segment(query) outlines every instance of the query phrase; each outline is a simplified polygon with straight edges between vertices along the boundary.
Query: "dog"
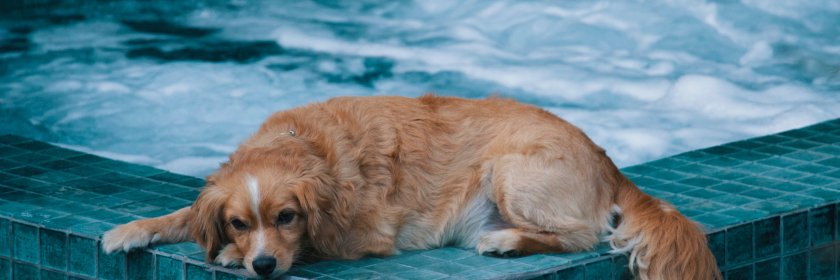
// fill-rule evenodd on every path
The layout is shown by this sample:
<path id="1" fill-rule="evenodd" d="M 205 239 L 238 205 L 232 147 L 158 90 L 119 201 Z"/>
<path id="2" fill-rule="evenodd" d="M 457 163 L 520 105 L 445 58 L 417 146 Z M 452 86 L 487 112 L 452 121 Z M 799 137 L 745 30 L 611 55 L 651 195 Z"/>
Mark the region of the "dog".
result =
<path id="1" fill-rule="evenodd" d="M 449 246 L 475 248 L 478 253 L 502 256 L 590 250 L 603 236 L 617 253 L 629 252 L 630 267 L 640 279 L 721 279 L 721 275 L 702 228 L 679 213 L 673 206 L 643 193 L 623 175 L 605 153 L 579 129 L 547 111 L 503 98 L 474 100 L 428 95 L 417 98 L 393 97 L 343 97 L 275 113 L 212 174 L 193 205 L 164 216 L 130 222 L 106 232 L 101 241 L 106 252 L 194 240 L 205 249 L 207 262 L 244 266 L 250 276 L 270 278 L 284 274 L 301 255 L 322 259 L 356 259 L 368 256 L 390 256 L 404 251 Z"/>

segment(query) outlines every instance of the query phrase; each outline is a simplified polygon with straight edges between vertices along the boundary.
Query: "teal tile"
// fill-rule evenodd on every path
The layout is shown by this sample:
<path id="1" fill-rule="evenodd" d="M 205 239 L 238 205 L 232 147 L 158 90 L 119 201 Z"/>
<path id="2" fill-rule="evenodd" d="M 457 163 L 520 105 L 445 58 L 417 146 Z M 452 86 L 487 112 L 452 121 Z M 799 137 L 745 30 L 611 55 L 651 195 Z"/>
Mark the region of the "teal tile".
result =
<path id="1" fill-rule="evenodd" d="M 583 280 L 585 276 L 584 267 L 580 266 L 574 266 L 558 271 L 557 274 L 557 278 L 555 279 L 574 280 Z"/>
<path id="2" fill-rule="evenodd" d="M 478 255 L 476 256 L 470 257 L 460 260 L 459 263 L 465 265 L 476 268 L 480 268 L 484 267 L 502 265 L 509 263 L 509 261 L 505 259 Z"/>
<path id="3" fill-rule="evenodd" d="M 392 262 L 409 266 L 417 268 L 439 262 L 439 260 L 425 256 L 421 255 L 411 255 L 409 256 L 399 256 L 395 258 L 390 260 Z"/>
<path id="4" fill-rule="evenodd" d="M 192 205 L 191 201 L 165 196 L 158 196 L 157 198 L 151 199 L 143 202 L 147 204 L 169 209 L 178 209 Z"/>
<path id="5" fill-rule="evenodd" d="M 612 268 L 613 268 L 612 275 L 612 280 L 630 280 L 634 279 L 633 274 L 629 267 L 629 258 L 625 255 L 618 255 L 611 260 L 613 261 Z"/>
<path id="6" fill-rule="evenodd" d="M 808 176 L 810 176 L 810 174 L 793 170 L 787 169 L 776 169 L 762 174 L 760 175 L 767 177 L 775 179 L 788 180 L 794 180 Z"/>
<path id="7" fill-rule="evenodd" d="M 758 201 L 744 205 L 744 208 L 751 209 L 755 209 L 759 210 L 766 211 L 771 214 L 774 214 L 786 212 L 796 209 L 796 205 L 788 203 L 773 201 Z"/>
<path id="8" fill-rule="evenodd" d="M 67 236 L 65 233 L 44 229 L 40 229 L 40 253 L 41 263 L 43 266 L 61 270 L 66 270 L 67 266 Z"/>
<path id="9" fill-rule="evenodd" d="M 5 146 L 0 146 L 0 157 L 6 158 L 21 154 L 28 153 L 26 150 L 13 147 Z"/>
<path id="10" fill-rule="evenodd" d="M 715 213 L 706 213 L 708 214 L 701 215 L 694 218 L 695 221 L 701 223 L 709 229 L 713 229 L 720 228 L 733 223 L 739 220 L 733 217 L 721 214 Z"/>
<path id="11" fill-rule="evenodd" d="M 754 141 L 769 144 L 776 144 L 788 142 L 795 140 L 796 139 L 777 134 L 773 134 L 775 135 L 769 135 L 755 138 L 745 141 Z"/>
<path id="12" fill-rule="evenodd" d="M 11 236 L 12 238 L 11 229 L 11 223 L 8 219 L 0 218 L 0 256 L 7 257 L 11 257 Z"/>
<path id="13" fill-rule="evenodd" d="M 104 174 L 109 172 L 108 170 L 100 168 L 84 165 L 79 166 L 70 168 L 62 170 L 65 172 L 83 177 L 91 177 Z"/>
<path id="14" fill-rule="evenodd" d="M 811 233 L 811 246 L 815 246 L 833 242 L 835 235 L 835 224 L 837 221 L 835 205 L 831 205 L 811 209 L 809 218 Z"/>
<path id="15" fill-rule="evenodd" d="M 37 141 L 31 141 L 27 142 L 19 143 L 12 145 L 15 147 L 31 151 L 40 151 L 50 149 L 57 148 L 56 146 L 48 144 L 43 142 Z"/>
<path id="16" fill-rule="evenodd" d="M 534 266 L 539 269 L 545 269 L 558 267 L 569 263 L 570 259 L 550 255 L 540 254 L 531 255 L 515 259 L 516 262 L 528 264 Z"/>
<path id="17" fill-rule="evenodd" d="M 801 212 L 792 214 L 782 217 L 782 231 L 783 253 L 793 253 L 807 248 L 810 243 L 808 224 L 808 212 Z"/>
<path id="18" fill-rule="evenodd" d="M 794 141 L 786 142 L 779 145 L 786 147 L 788 147 L 796 149 L 808 149 L 820 146 L 822 144 L 820 143 L 811 141 L 803 140 L 796 140 Z"/>
<path id="19" fill-rule="evenodd" d="M 840 168 L 840 157 L 834 157 L 832 158 L 831 158 L 823 160 L 816 162 L 818 164 L 827 166 L 835 168 Z"/>
<path id="20" fill-rule="evenodd" d="M 835 262 L 836 254 L 834 246 L 826 246 L 810 251 L 809 270 L 809 279 L 818 280 L 828 280 L 835 279 L 836 271 L 836 260 Z"/>
<path id="21" fill-rule="evenodd" d="M 818 175 L 813 175 L 804 178 L 798 179 L 797 178 L 797 182 L 808 185 L 820 187 L 821 186 L 825 186 L 833 183 L 837 181 L 836 179 L 829 177 Z"/>
<path id="22" fill-rule="evenodd" d="M 68 264 L 68 270 L 74 273 L 87 276 L 94 277 L 96 274 L 97 244 L 94 240 L 73 235 L 69 235 L 68 240 L 68 253 L 69 257 Z"/>
<path id="23" fill-rule="evenodd" d="M 806 173 L 813 174 L 823 174 L 832 169 L 831 167 L 827 167 L 827 166 L 810 163 L 806 163 L 804 164 L 798 165 L 790 167 L 788 168 L 790 169 Z"/>
<path id="24" fill-rule="evenodd" d="M 800 208 L 806 208 L 818 205 L 818 204 L 822 204 L 825 200 L 821 198 L 817 198 L 803 195 L 795 194 L 784 195 L 773 199 L 770 201 L 775 201 L 793 204 Z"/>
<path id="25" fill-rule="evenodd" d="M 809 151 L 801 150 L 783 156 L 785 157 L 803 161 L 812 162 L 821 160 L 832 157 L 830 155 L 819 153 Z"/>
<path id="26" fill-rule="evenodd" d="M 768 257 L 777 256 L 781 250 L 780 217 L 773 217 L 771 218 L 757 221 L 754 223 L 755 237 L 755 257 L 759 259 Z"/>
<path id="27" fill-rule="evenodd" d="M 50 149 L 46 149 L 37 152 L 39 153 L 57 158 L 68 158 L 77 156 L 84 155 L 84 153 L 72 150 L 61 148 L 54 148 Z"/>
<path id="28" fill-rule="evenodd" d="M 98 273 L 98 278 L 103 279 L 125 279 L 126 258 L 126 254 L 123 252 L 117 252 L 110 254 L 105 253 L 100 250 L 99 254 Z"/>
<path id="29" fill-rule="evenodd" d="M 69 278 L 66 274 L 54 271 L 52 271 L 43 269 L 41 270 L 40 271 L 40 279 L 43 280 L 63 280 Z"/>
<path id="30" fill-rule="evenodd" d="M 733 170 L 749 174 L 759 174 L 773 170 L 778 168 L 758 163 L 748 163 L 735 166 L 729 167 Z"/>
<path id="31" fill-rule="evenodd" d="M 718 231 L 707 235 L 707 239 L 708 245 L 716 260 L 719 267 L 724 267 L 726 264 L 726 240 L 725 231 Z"/>
<path id="32" fill-rule="evenodd" d="M 759 210 L 740 208 L 741 207 L 732 208 L 720 211 L 719 213 L 729 216 L 735 217 L 738 222 L 750 221 L 765 217 L 768 215 L 768 212 Z"/>
<path id="33" fill-rule="evenodd" d="M 678 157 L 670 157 L 668 158 L 664 158 L 646 163 L 647 165 L 664 169 L 673 169 L 677 167 L 691 163 L 694 160 L 685 160 Z"/>
<path id="34" fill-rule="evenodd" d="M 111 209 L 119 212 L 127 214 L 131 214 L 141 216 L 145 216 L 152 213 L 156 213 L 162 210 L 162 208 L 144 203 L 138 202 L 133 202 L 131 203 L 125 204 L 113 207 Z"/>
<path id="35" fill-rule="evenodd" d="M 158 255 L 156 259 L 157 259 L 157 264 L 156 268 L 157 272 L 157 279 L 183 279 L 183 262 L 172 258 Z"/>
<path id="36" fill-rule="evenodd" d="M 790 153 L 796 151 L 795 149 L 788 148 L 772 145 L 768 145 L 770 146 L 765 146 L 758 148 L 755 149 L 756 151 L 767 154 L 776 155 L 782 155 Z"/>
<path id="37" fill-rule="evenodd" d="M 648 174 L 648 176 L 657 179 L 665 181 L 677 181 L 693 177 L 693 175 L 685 173 L 678 172 L 667 170 L 662 170 Z"/>
<path id="38" fill-rule="evenodd" d="M 433 250 L 423 253 L 425 256 L 448 261 L 452 261 L 469 257 L 475 255 L 474 251 L 451 247 L 442 248 Z"/>
<path id="39" fill-rule="evenodd" d="M 61 159 L 55 159 L 55 160 L 44 162 L 37 164 L 37 166 L 43 168 L 53 170 L 65 170 L 71 168 L 77 167 L 82 165 L 79 163 Z"/>
<path id="40" fill-rule="evenodd" d="M 38 238 L 39 240 L 38 228 L 33 226 L 13 222 L 13 253 L 15 259 L 24 261 L 35 264 L 39 264 L 39 255 Z"/>
<path id="41" fill-rule="evenodd" d="M 36 164 L 54 160 L 56 159 L 42 154 L 36 153 L 25 153 L 9 157 L 8 158 L 12 160 L 27 164 Z"/>
<path id="42" fill-rule="evenodd" d="M 504 265 L 487 267 L 481 269 L 490 270 L 496 272 L 507 275 L 518 274 L 536 271 L 536 267 L 528 264 L 521 263 L 514 261 L 512 261 Z"/>
<path id="43" fill-rule="evenodd" d="M 497 279 L 503 275 L 489 270 L 476 269 L 472 269 L 458 273 L 452 276 L 454 280 L 455 279 Z"/>
<path id="44" fill-rule="evenodd" d="M 754 275 L 754 279 L 758 280 L 769 279 L 781 279 L 781 266 L 779 258 L 773 258 L 768 260 L 757 262 L 755 264 Z"/>
<path id="45" fill-rule="evenodd" d="M 733 206 L 740 206 L 750 204 L 759 201 L 758 199 L 752 198 L 745 196 L 734 194 L 730 194 L 722 197 L 716 198 L 716 201 L 725 204 Z M 768 212 L 762 210 L 763 214 Z"/>
<path id="46" fill-rule="evenodd" d="M 710 200 L 715 198 L 718 197 L 726 195 L 726 193 L 712 190 L 704 189 L 699 189 L 697 190 L 691 191 L 683 193 L 683 195 L 689 196 L 702 199 Z"/>
<path id="47" fill-rule="evenodd" d="M 197 280 L 212 279 L 213 275 L 211 271 L 201 266 L 189 263 L 186 263 L 186 280 Z"/>
<path id="48" fill-rule="evenodd" d="M 126 255 L 127 261 L 127 266 L 126 271 L 128 279 L 136 280 L 145 279 L 154 279 L 155 263 L 154 255 L 148 252 L 141 250 L 137 250 L 130 252 Z"/>
<path id="49" fill-rule="evenodd" d="M 337 262 L 333 261 L 323 261 L 307 265 L 301 268 L 311 271 L 323 274 L 334 274 L 344 270 L 350 269 L 351 266 L 341 264 Z"/>
<path id="50" fill-rule="evenodd" d="M 591 279 L 604 280 L 612 280 L 612 259 L 605 259 L 603 260 L 597 261 L 590 263 L 585 266 L 585 275 L 587 280 Z"/>
<path id="51" fill-rule="evenodd" d="M 728 270 L 725 273 L 727 280 L 753 280 L 753 265 L 746 265 L 744 266 Z"/>
<path id="52" fill-rule="evenodd" d="M 719 145 L 721 146 L 717 146 L 704 149 L 702 151 L 709 154 L 716 155 L 726 155 L 736 153 L 742 151 L 740 148 L 734 146 L 724 145 Z"/>
<path id="53" fill-rule="evenodd" d="M 12 265 L 9 259 L 1 258 L 0 259 L 0 280 L 11 280 L 12 278 Z"/>
<path id="54" fill-rule="evenodd" d="M 224 272 L 220 271 L 216 271 L 215 274 L 215 279 L 218 280 L 242 280 L 247 279 L 247 278 L 237 275 Z"/>
<path id="55" fill-rule="evenodd" d="M 395 275 L 397 277 L 408 280 L 422 280 L 441 279 L 447 277 L 447 275 L 431 271 L 419 269 L 413 269 L 411 270 L 404 271 Z"/>
<path id="56" fill-rule="evenodd" d="M 18 280 L 38 280 L 40 275 L 39 269 L 35 266 L 20 262 L 13 262 L 13 279 Z"/>
<path id="57" fill-rule="evenodd" d="M 727 229 L 726 234 L 726 261 L 727 265 L 731 266 L 743 264 L 753 259 L 753 230 L 754 228 L 752 223 L 741 225 Z"/>
<path id="58" fill-rule="evenodd" d="M 365 269 L 373 271 L 384 275 L 393 274 L 407 270 L 412 269 L 412 267 L 407 266 L 399 264 L 388 262 L 382 262 L 384 263 L 379 263 L 367 266 L 364 266 Z M 437 264 L 442 264 L 446 262 L 441 262 Z"/>
<path id="59" fill-rule="evenodd" d="M 746 162 L 745 161 L 737 159 L 725 157 L 717 157 L 706 160 L 702 164 L 706 165 L 718 167 L 732 167 L 744 164 Z"/>
<path id="60" fill-rule="evenodd" d="M 375 272 L 362 268 L 352 268 L 347 270 L 346 270 L 330 276 L 341 279 L 376 279 L 381 276 Z"/>
<path id="61" fill-rule="evenodd" d="M 83 154 L 83 155 L 66 158 L 69 160 L 83 164 L 91 164 L 101 162 L 108 161 L 108 159 L 101 157 L 89 154 Z"/>
<path id="62" fill-rule="evenodd" d="M 91 223 L 79 224 L 71 227 L 70 230 L 74 233 L 82 236 L 97 237 L 101 236 L 102 234 L 111 229 L 115 226 L 115 224 L 104 222 L 93 222 Z"/>
<path id="63" fill-rule="evenodd" d="M 42 221 L 44 226 L 52 229 L 63 230 L 70 230 L 74 225 L 96 222 L 95 220 L 87 218 L 74 216 L 65 216 L 57 218 Z"/>
<path id="64" fill-rule="evenodd" d="M 171 244 L 156 246 L 155 249 L 157 251 L 172 254 L 183 255 L 187 255 L 195 253 L 203 252 L 203 249 L 195 243 L 191 242 L 182 242 L 184 243 Z"/>
<path id="65" fill-rule="evenodd" d="M 0 135 L 0 144 L 11 145 L 27 142 L 32 141 L 31 139 L 15 135 L 7 134 L 3 135 Z"/>
<path id="66" fill-rule="evenodd" d="M 782 279 L 798 280 L 802 279 L 806 279 L 808 275 L 807 271 L 808 269 L 808 257 L 809 257 L 807 252 L 803 252 L 798 254 L 787 256 L 782 259 Z"/>

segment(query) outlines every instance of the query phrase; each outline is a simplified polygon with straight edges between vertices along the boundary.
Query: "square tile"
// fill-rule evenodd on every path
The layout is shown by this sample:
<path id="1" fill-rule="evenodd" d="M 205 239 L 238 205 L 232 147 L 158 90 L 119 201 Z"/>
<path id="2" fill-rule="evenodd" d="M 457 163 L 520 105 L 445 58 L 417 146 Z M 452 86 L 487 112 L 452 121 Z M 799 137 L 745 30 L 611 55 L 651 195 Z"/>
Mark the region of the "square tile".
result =
<path id="1" fill-rule="evenodd" d="M 68 278 L 66 274 L 54 271 L 43 269 L 41 270 L 40 271 L 40 279 L 43 280 L 64 280 Z"/>
<path id="2" fill-rule="evenodd" d="M 197 280 L 212 279 L 213 275 L 211 271 L 201 266 L 188 263 L 186 265 L 186 280 Z"/>
<path id="3" fill-rule="evenodd" d="M 808 257 L 809 257 L 807 252 L 803 252 L 798 254 L 787 256 L 782 259 L 782 279 L 798 280 L 802 279 L 806 279 L 808 275 L 807 271 L 808 269 Z"/>
<path id="4" fill-rule="evenodd" d="M 158 255 L 156 258 L 157 260 L 157 279 L 183 279 L 183 262 L 172 258 Z"/>
<path id="5" fill-rule="evenodd" d="M 13 279 L 18 280 L 38 280 L 40 275 L 39 269 L 35 266 L 28 264 L 20 262 L 13 262 Z"/>
<path id="6" fill-rule="evenodd" d="M 810 256 L 809 279 L 818 280 L 826 279 L 825 280 L 835 279 L 836 261 L 835 262 L 836 254 L 834 246 L 826 246 L 811 251 Z"/>
<path id="7" fill-rule="evenodd" d="M 33 226 L 13 222 L 13 253 L 15 259 L 25 261 L 34 264 L 38 264 L 40 259 L 39 256 L 38 238 L 39 240 L 38 228 Z"/>
<path id="8" fill-rule="evenodd" d="M 835 236 L 835 231 L 837 219 L 836 212 L 837 212 L 834 204 L 812 209 L 811 209 L 809 218 L 811 233 L 811 245 L 815 246 L 832 242 Z"/>
<path id="9" fill-rule="evenodd" d="M 585 266 L 585 275 L 587 280 L 591 279 L 606 280 L 611 280 L 613 271 L 612 266 L 612 259 L 605 259 L 603 260 L 597 261 L 590 263 Z"/>
<path id="10" fill-rule="evenodd" d="M 130 252 L 126 255 L 127 261 L 127 266 L 126 271 L 128 279 L 154 279 L 155 273 L 155 262 L 154 255 L 144 250 L 136 250 Z"/>
<path id="11" fill-rule="evenodd" d="M 808 212 L 801 212 L 788 215 L 782 217 L 783 247 L 782 245 L 783 253 L 793 253 L 807 248 L 810 243 L 810 236 L 808 226 Z"/>
<path id="12" fill-rule="evenodd" d="M 753 279 L 753 265 L 746 265 L 741 267 L 736 268 L 726 271 L 726 280 L 749 280 Z"/>
<path id="13" fill-rule="evenodd" d="M 583 280 L 585 276 L 584 267 L 580 266 L 573 266 L 575 267 L 570 267 L 559 271 L 556 273 L 557 277 L 556 279 L 573 280 Z"/>
<path id="14" fill-rule="evenodd" d="M 97 244 L 94 240 L 73 235 L 69 235 L 68 240 L 68 253 L 69 257 L 68 264 L 69 271 L 78 274 L 93 277 L 96 275 Z"/>
<path id="15" fill-rule="evenodd" d="M 11 223 L 8 219 L 0 218 L 0 256 L 9 257 L 11 256 L 11 227 Z"/>
<path id="16" fill-rule="evenodd" d="M 759 259 L 773 256 L 777 256 L 781 250 L 780 217 L 773 217 L 771 218 L 761 220 L 754 222 L 755 240 L 755 257 Z"/>
<path id="17" fill-rule="evenodd" d="M 719 267 L 724 267 L 726 264 L 726 242 L 725 231 L 719 231 L 714 233 L 708 234 L 707 239 L 708 244 L 711 251 L 715 257 Z"/>
<path id="18" fill-rule="evenodd" d="M 67 236 L 65 233 L 61 232 L 44 229 L 40 229 L 40 253 L 41 263 L 43 266 L 65 271 L 67 267 Z"/>
<path id="19" fill-rule="evenodd" d="M 743 225 L 727 229 L 726 234 L 726 263 L 730 266 L 738 265 L 750 261 L 753 257 L 753 223 L 749 223 Z"/>
<path id="20" fill-rule="evenodd" d="M 11 280 L 12 278 L 12 265 L 9 259 L 1 258 L 0 259 L 0 280 Z"/>
<path id="21" fill-rule="evenodd" d="M 99 253 L 98 274 L 98 278 L 102 279 L 115 280 L 121 280 L 125 278 L 126 258 L 126 254 L 123 252 L 117 252 L 110 254 L 108 254 L 100 250 Z"/>
<path id="22" fill-rule="evenodd" d="M 773 258 L 768 260 L 758 262 L 755 264 L 754 275 L 754 279 L 758 280 L 769 279 L 780 279 L 781 275 L 781 266 L 779 258 Z"/>

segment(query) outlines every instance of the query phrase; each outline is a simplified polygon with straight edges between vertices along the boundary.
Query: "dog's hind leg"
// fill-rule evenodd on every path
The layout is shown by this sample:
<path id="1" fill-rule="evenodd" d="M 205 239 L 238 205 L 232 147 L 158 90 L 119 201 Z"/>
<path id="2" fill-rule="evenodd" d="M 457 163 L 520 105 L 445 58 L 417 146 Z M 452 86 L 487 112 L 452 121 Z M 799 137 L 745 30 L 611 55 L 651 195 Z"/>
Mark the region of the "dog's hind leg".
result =
<path id="1" fill-rule="evenodd" d="M 106 253 L 110 253 L 114 251 L 121 250 L 128 251 L 135 248 L 144 247 L 155 244 L 176 243 L 189 241 L 189 233 L 188 224 L 190 207 L 185 207 L 170 214 L 159 217 L 134 221 L 117 227 L 105 233 L 102 239 L 102 247 Z"/>
<path id="2" fill-rule="evenodd" d="M 585 250 L 593 247 L 598 241 L 598 233 L 603 229 L 610 205 L 609 197 L 598 185 L 597 180 L 590 180 L 585 166 L 576 165 L 562 158 L 539 155 L 510 154 L 501 157 L 493 162 L 491 179 L 488 184 L 491 189 L 491 198 L 497 205 L 500 214 L 513 228 L 490 231 L 482 236 L 477 246 L 478 252 L 502 255 L 556 252 L 571 252 Z"/>

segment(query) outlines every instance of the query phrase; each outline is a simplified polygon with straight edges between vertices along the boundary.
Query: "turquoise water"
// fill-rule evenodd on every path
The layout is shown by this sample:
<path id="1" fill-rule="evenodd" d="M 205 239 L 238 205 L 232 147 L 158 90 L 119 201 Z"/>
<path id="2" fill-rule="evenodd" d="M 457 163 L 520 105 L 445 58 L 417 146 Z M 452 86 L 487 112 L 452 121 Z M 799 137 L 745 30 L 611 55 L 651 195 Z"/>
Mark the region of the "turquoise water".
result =
<path id="1" fill-rule="evenodd" d="M 0 4 L 0 132 L 18 134 L 117 158 L 193 175 L 206 175 L 272 112 L 341 95 L 418 95 L 428 92 L 466 97 L 505 96 L 538 105 L 579 125 L 622 166 L 733 140 L 772 133 L 840 116 L 840 1 L 688 1 L 458 1 L 290 1 L 67 1 L 60 4 Z"/>

